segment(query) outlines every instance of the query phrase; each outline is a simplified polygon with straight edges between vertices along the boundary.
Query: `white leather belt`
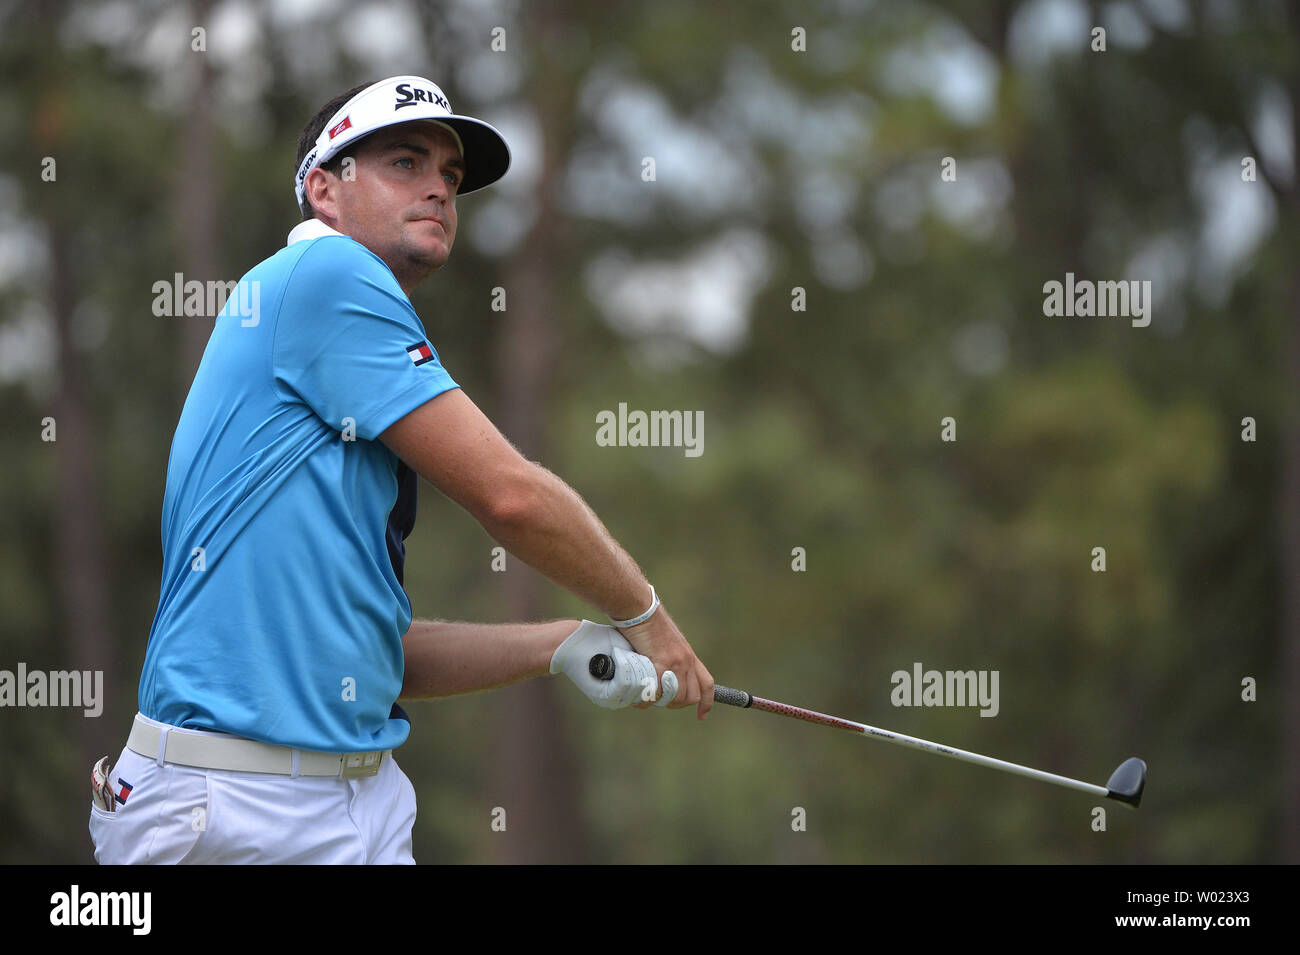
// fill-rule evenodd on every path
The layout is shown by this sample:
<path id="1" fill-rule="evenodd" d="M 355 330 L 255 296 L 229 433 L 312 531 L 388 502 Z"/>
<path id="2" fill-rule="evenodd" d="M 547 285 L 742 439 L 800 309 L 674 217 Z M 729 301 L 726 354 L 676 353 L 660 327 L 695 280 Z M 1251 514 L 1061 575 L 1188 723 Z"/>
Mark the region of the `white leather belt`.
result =
<path id="1" fill-rule="evenodd" d="M 176 727 L 159 727 L 136 717 L 127 742 L 128 748 L 142 756 L 159 761 L 160 748 L 165 747 L 160 762 L 199 768 L 296 776 L 314 776 L 356 778 L 376 775 L 385 759 L 391 756 L 392 750 L 338 754 L 294 749 L 236 737 L 202 734 Z"/>

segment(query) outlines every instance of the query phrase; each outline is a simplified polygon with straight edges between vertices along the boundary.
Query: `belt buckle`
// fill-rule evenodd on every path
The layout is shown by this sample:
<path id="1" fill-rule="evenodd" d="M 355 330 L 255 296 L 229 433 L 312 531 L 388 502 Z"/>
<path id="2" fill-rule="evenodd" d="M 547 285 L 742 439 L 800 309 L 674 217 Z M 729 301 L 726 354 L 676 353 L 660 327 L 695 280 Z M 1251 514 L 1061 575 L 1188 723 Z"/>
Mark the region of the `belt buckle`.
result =
<path id="1" fill-rule="evenodd" d="M 383 755 L 381 751 L 371 751 L 373 752 L 343 754 L 342 761 L 341 777 L 347 779 L 362 778 L 377 775 L 379 771 Z"/>

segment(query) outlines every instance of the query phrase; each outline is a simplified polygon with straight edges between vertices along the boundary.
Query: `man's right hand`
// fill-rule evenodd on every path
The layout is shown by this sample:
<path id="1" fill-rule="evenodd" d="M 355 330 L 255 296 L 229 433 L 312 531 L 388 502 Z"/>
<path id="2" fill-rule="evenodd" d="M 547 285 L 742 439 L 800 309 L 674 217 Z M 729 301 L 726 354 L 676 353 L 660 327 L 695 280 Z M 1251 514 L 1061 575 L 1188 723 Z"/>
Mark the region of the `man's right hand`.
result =
<path id="1" fill-rule="evenodd" d="M 696 705 L 698 719 L 703 720 L 713 705 L 714 680 L 670 617 L 665 607 L 661 605 L 649 619 L 640 624 L 620 630 L 634 649 L 652 660 L 661 683 L 665 671 L 672 671 L 678 680 L 679 690 L 669 708 L 683 708 Z M 635 704 L 639 708 L 651 706 L 651 701 Z"/>

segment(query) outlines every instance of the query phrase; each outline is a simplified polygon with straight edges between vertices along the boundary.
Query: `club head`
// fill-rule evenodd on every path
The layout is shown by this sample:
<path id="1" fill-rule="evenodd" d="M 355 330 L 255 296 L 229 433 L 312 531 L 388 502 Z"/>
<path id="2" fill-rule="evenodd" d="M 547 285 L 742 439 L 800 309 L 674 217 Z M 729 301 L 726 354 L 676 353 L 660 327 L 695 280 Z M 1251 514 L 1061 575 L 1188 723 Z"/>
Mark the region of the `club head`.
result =
<path id="1" fill-rule="evenodd" d="M 1107 783 L 1108 797 L 1138 808 L 1146 782 L 1147 770 L 1145 762 L 1139 758 L 1133 756 L 1121 764 L 1113 773 Z"/>

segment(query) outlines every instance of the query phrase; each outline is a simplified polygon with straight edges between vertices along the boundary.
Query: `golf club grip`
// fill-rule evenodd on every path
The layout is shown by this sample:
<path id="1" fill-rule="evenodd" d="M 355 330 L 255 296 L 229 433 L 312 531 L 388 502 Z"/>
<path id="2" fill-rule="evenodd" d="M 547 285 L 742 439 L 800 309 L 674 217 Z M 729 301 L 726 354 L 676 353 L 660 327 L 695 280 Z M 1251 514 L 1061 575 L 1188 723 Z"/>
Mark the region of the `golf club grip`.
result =
<path id="1" fill-rule="evenodd" d="M 753 698 L 748 692 L 715 684 L 714 691 L 714 698 L 715 702 L 742 708 L 749 708 Z M 612 658 L 605 654 L 595 654 L 589 662 L 589 672 L 594 678 L 602 680 L 611 680 L 614 675 L 614 664 Z"/>
<path id="2" fill-rule="evenodd" d="M 742 708 L 749 708 L 752 702 L 752 696 L 748 692 L 715 684 L 714 691 L 714 698 L 715 702 L 721 703 Z"/>

